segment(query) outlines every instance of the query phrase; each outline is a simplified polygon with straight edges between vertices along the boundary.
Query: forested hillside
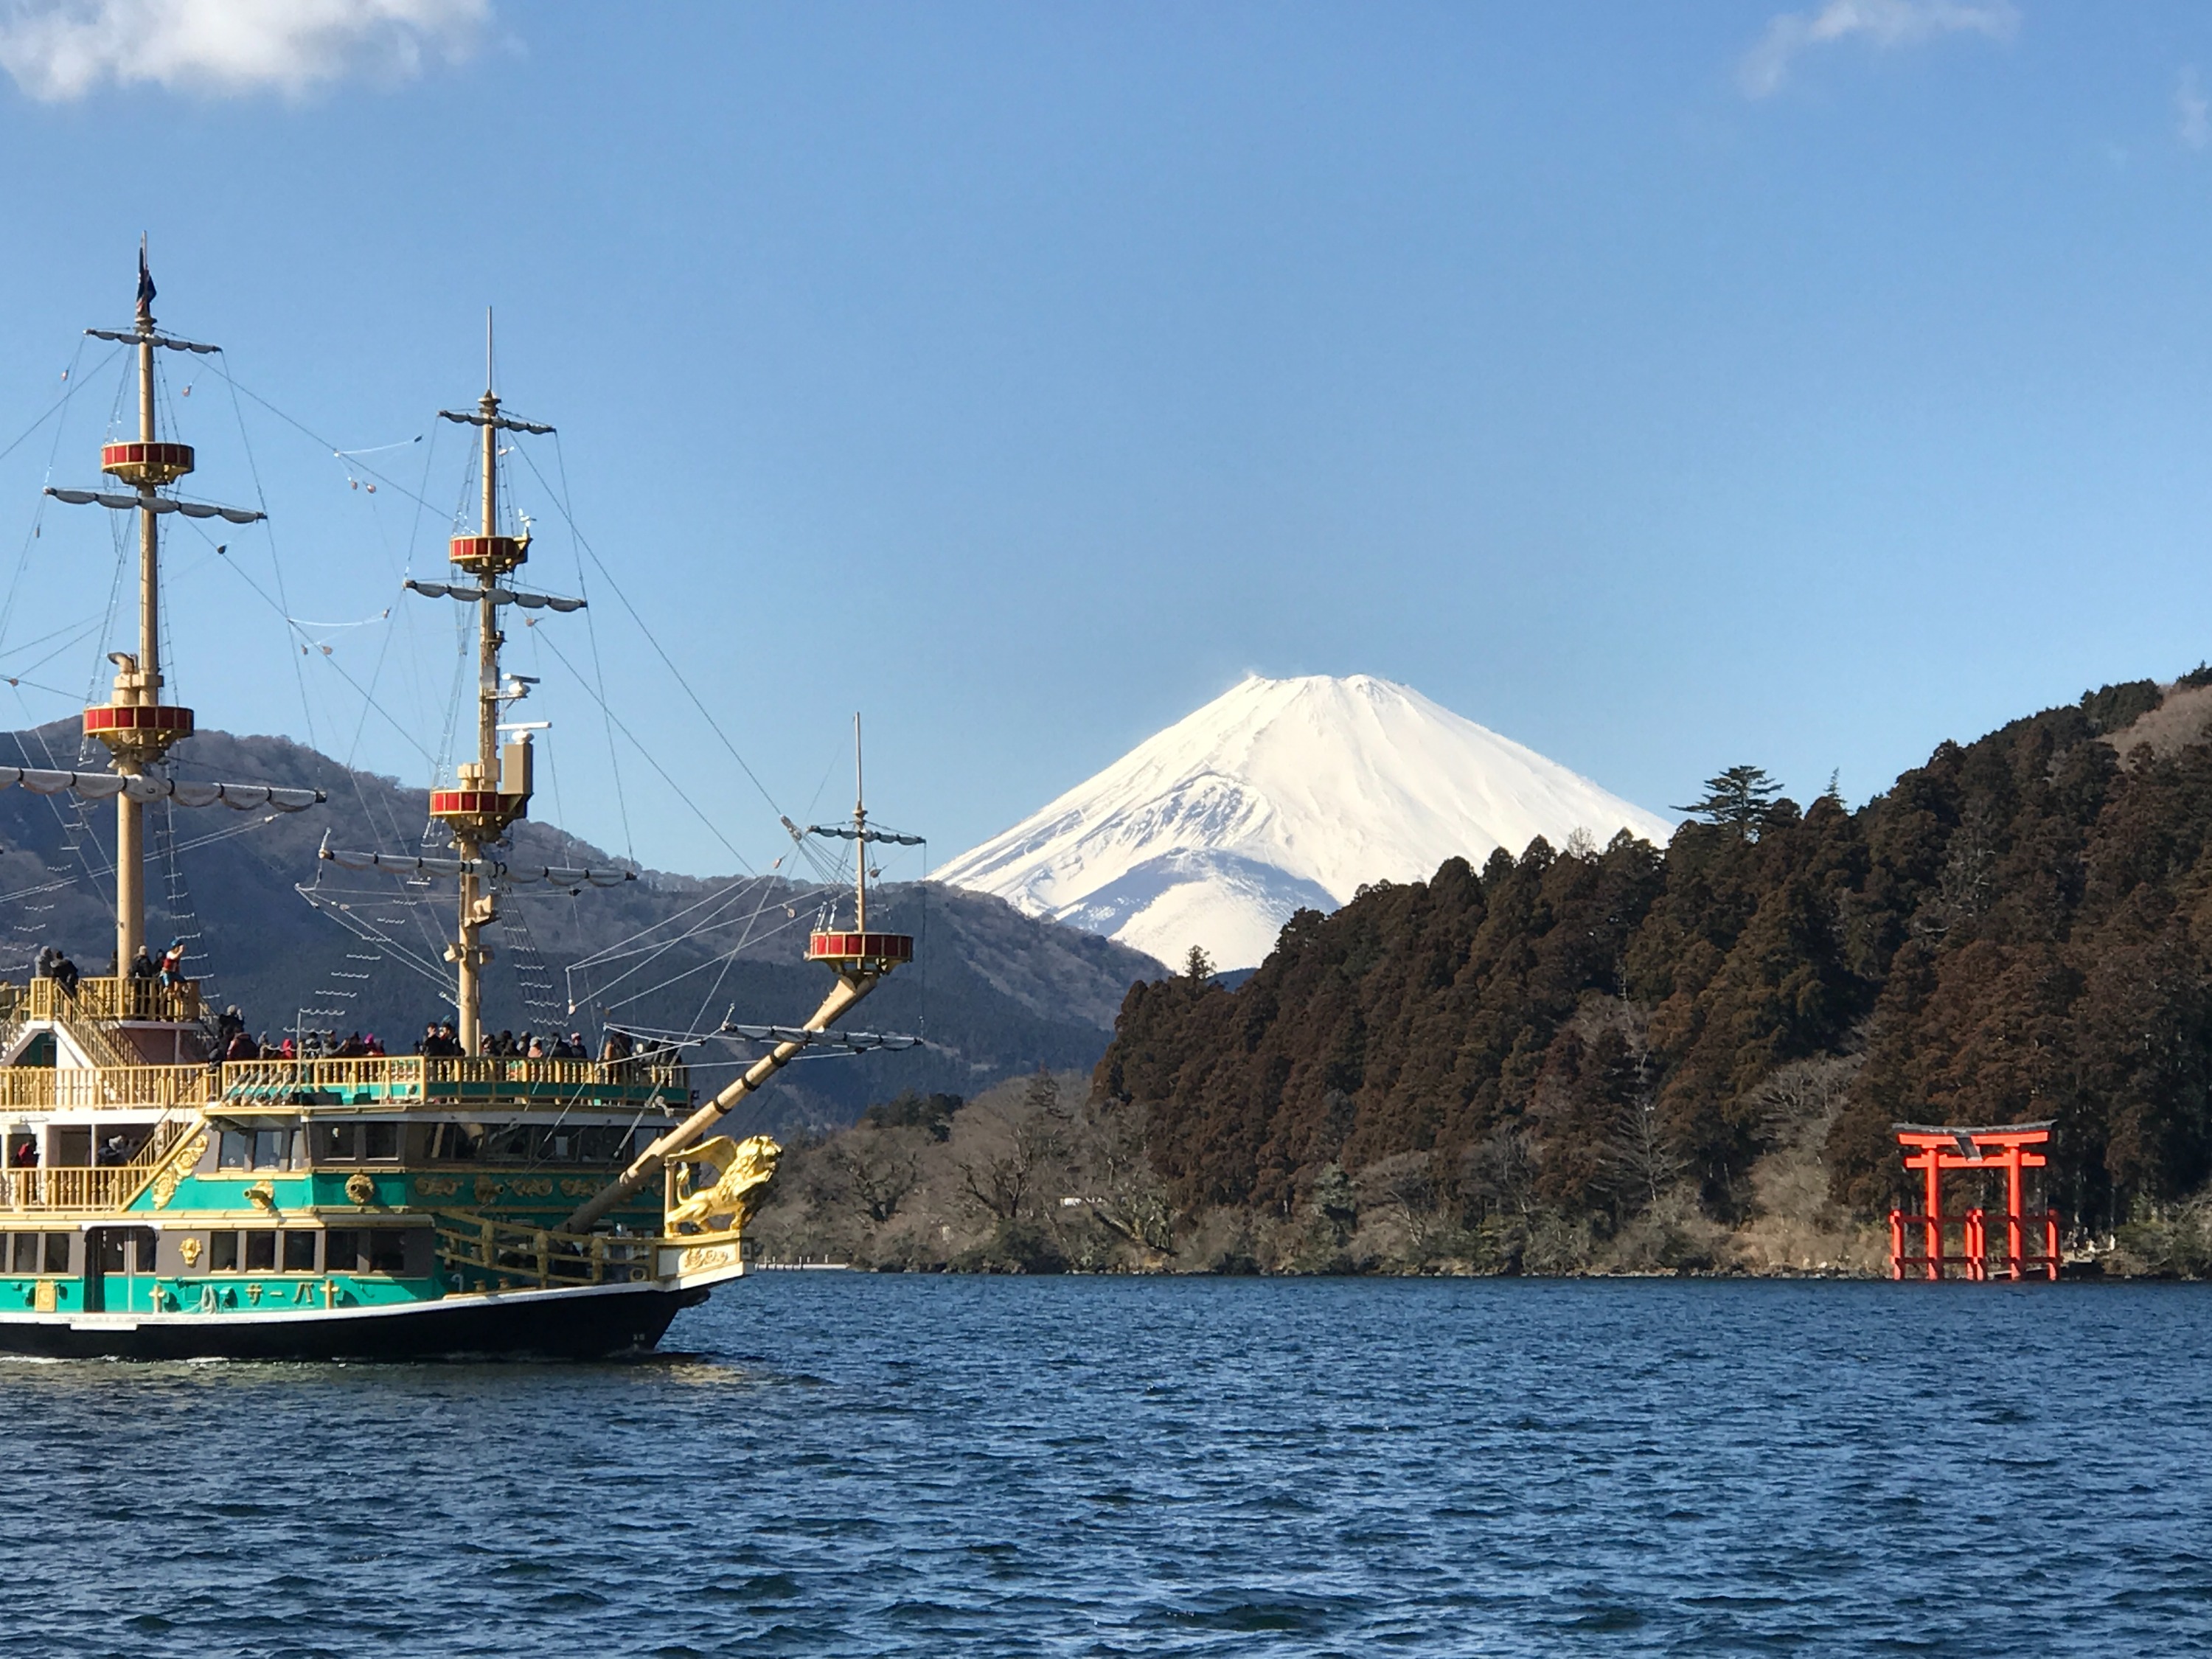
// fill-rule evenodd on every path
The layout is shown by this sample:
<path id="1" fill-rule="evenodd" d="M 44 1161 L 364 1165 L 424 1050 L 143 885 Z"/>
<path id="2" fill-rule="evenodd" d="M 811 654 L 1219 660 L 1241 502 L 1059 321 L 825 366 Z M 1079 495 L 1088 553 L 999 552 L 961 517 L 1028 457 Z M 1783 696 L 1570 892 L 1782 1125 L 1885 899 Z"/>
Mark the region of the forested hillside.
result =
<path id="1" fill-rule="evenodd" d="M 1936 754 L 1856 811 L 1828 795 L 1800 808 L 1745 767 L 1723 775 L 1664 851 L 1631 839 L 1444 864 L 1428 882 L 1370 888 L 1335 915 L 1299 914 L 1260 971 L 1232 992 L 1190 974 L 1132 989 L 1094 1089 L 1142 1122 L 1152 1163 L 1185 1216 L 1226 1207 L 1284 1218 L 1313 1214 L 1340 1182 L 1379 1169 L 1421 1185 L 1447 1228 L 1599 1240 L 1672 1203 L 1707 1224 L 1750 1224 L 1770 1199 L 1759 1176 L 1787 1154 L 1817 1170 L 1829 1199 L 1861 1217 L 1887 1206 L 1898 1187 L 1893 1120 L 1975 1124 L 2056 1120 L 2052 1199 L 2092 1230 L 2153 1214 L 2206 1183 L 2212 1159 L 2212 678 L 2202 670 L 2167 690 L 2148 681 L 2108 688 Z"/>

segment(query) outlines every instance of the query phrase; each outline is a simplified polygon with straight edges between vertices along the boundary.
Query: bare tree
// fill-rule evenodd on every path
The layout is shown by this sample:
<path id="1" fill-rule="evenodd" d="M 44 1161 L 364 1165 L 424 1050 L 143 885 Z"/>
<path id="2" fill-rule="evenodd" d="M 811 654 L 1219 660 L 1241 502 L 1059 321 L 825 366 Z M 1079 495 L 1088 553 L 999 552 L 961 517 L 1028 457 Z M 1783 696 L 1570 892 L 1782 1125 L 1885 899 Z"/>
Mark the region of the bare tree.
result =
<path id="1" fill-rule="evenodd" d="M 1042 1068 L 1031 1081 L 1022 1103 L 1013 1109 L 980 1114 L 972 1106 L 969 1112 L 971 1150 L 958 1164 L 963 1193 L 974 1206 L 1000 1219 L 1012 1222 L 1036 1207 L 1040 1182 L 1048 1172 L 1065 1164 L 1070 1118 L 1060 1103 L 1058 1081 Z"/>
<path id="2" fill-rule="evenodd" d="M 888 1135 L 855 1131 L 841 1138 L 828 1149 L 828 1161 L 861 1210 L 878 1225 L 889 1222 L 919 1182 L 918 1161 L 913 1151 Z"/>
<path id="3" fill-rule="evenodd" d="M 1537 1164 L 1533 1138 L 1526 1130 L 1502 1125 L 1466 1152 L 1462 1164 L 1462 1185 L 1493 1212 L 1528 1218 L 1536 1209 L 1534 1188 Z"/>
<path id="4" fill-rule="evenodd" d="M 1173 1249 L 1172 1213 L 1164 1187 L 1151 1167 L 1137 1112 L 1128 1105 L 1103 1102 L 1087 1107 L 1079 1120 L 1078 1153 L 1094 1216 L 1111 1231 L 1145 1249 L 1164 1253 Z"/>

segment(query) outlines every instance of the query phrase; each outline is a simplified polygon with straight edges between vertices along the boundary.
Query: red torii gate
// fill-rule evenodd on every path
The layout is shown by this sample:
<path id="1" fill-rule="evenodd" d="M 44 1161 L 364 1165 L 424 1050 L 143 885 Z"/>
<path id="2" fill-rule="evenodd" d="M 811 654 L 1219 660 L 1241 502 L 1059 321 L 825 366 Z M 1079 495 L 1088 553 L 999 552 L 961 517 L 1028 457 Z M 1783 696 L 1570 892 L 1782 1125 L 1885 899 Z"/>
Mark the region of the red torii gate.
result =
<path id="1" fill-rule="evenodd" d="M 2047 1167 L 2047 1158 L 2027 1148 L 2049 1145 L 2053 1125 L 2045 1122 L 1992 1127 L 1966 1127 L 1893 1124 L 1908 1169 L 1924 1174 L 1924 1213 L 1890 1212 L 1893 1279 L 1911 1276 L 1942 1280 L 1954 1266 L 1964 1278 L 1978 1281 L 1990 1277 L 1986 1212 L 1978 1206 L 1954 1217 L 1942 1210 L 1942 1176 L 1944 1170 L 2004 1171 L 2006 1176 L 2005 1236 L 1999 1274 L 2018 1280 L 2034 1273 L 2056 1281 L 2060 1262 L 2058 1212 L 2048 1208 L 2030 1212 L 2023 1208 L 2025 1170 Z M 1961 1249 L 1956 1254 L 1945 1253 L 1945 1228 L 1954 1222 L 1961 1228 Z M 1907 1254 L 1908 1229 L 1919 1231 L 1924 1249 L 1917 1255 Z M 2039 1252 L 2027 1251 L 2029 1229 L 2039 1234 Z"/>

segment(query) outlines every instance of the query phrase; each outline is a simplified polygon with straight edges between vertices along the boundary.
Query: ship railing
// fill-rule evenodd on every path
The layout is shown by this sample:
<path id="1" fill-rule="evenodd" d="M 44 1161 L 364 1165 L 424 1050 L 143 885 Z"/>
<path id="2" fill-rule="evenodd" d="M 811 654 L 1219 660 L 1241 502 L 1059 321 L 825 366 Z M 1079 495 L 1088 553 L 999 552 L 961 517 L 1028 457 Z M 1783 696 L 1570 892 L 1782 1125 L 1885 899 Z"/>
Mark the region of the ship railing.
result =
<path id="1" fill-rule="evenodd" d="M 61 981 L 40 976 L 24 985 L 9 984 L 0 1000 L 0 1018 L 118 1022 L 193 1023 L 204 1013 L 198 981 L 184 981 L 174 986 L 164 986 L 156 979 L 80 977 L 73 992 L 65 990 Z"/>
<path id="2" fill-rule="evenodd" d="M 119 1211 L 135 1197 L 179 1149 L 196 1119 L 177 1118 L 163 1121 L 128 1162 L 113 1165 L 16 1168 L 0 1172 L 0 1194 L 10 1211 Z"/>
<path id="3" fill-rule="evenodd" d="M 495 1057 L 393 1056 L 346 1059 L 268 1060 L 226 1063 L 222 1068 L 225 1094 L 231 1098 L 275 1098 L 301 1091 L 423 1096 L 430 1092 L 533 1085 L 556 1089 L 608 1086 L 653 1087 L 681 1097 L 688 1092 L 688 1068 L 679 1064 L 635 1060 L 605 1061 Z"/>
<path id="4" fill-rule="evenodd" d="M 301 1094 L 366 1095 L 399 1107 L 416 1101 L 532 1086 L 548 1092 L 616 1085 L 629 1090 L 651 1088 L 680 1103 L 689 1093 L 688 1070 L 681 1065 L 633 1060 L 608 1062 L 491 1058 L 398 1057 L 165 1065 L 125 1061 L 89 1066 L 0 1066 L 0 1112 L 70 1109 L 157 1110 L 213 1105 L 287 1104 Z"/>
<path id="5" fill-rule="evenodd" d="M 13 1211 L 112 1211 L 119 1208 L 143 1182 L 143 1172 L 120 1167 L 46 1167 L 9 1170 L 4 1176 L 7 1209 Z"/>
<path id="6" fill-rule="evenodd" d="M 447 1269 L 483 1275 L 493 1289 L 550 1288 L 642 1280 L 651 1275 L 656 1239 L 637 1236 L 596 1234 L 577 1236 L 474 1217 L 442 1217 L 436 1226 L 438 1254 Z"/>
<path id="7" fill-rule="evenodd" d="M 191 1157 L 191 1148 L 183 1148 L 200 1119 L 187 1117 L 164 1117 L 125 1164 L 97 1164 L 94 1166 L 35 1166 L 20 1170 L 0 1170 L 0 1205 L 9 1210 L 123 1210 L 174 1157 Z"/>
<path id="8" fill-rule="evenodd" d="M 0 1111 L 120 1108 L 165 1109 L 208 1105 L 222 1097 L 217 1068 L 205 1065 L 154 1065 L 140 1064 L 93 1067 L 0 1066 Z"/>

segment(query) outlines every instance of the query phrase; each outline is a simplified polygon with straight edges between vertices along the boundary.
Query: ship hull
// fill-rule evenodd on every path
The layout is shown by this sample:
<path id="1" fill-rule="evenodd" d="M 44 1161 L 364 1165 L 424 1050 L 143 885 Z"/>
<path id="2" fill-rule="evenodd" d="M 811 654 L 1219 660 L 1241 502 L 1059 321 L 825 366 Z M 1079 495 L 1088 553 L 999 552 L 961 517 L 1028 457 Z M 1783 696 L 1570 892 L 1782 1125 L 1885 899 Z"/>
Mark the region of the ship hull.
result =
<path id="1" fill-rule="evenodd" d="M 306 1310 L 227 1311 L 217 1314 L 40 1314 L 0 1312 L 0 1355 L 58 1359 L 413 1362 L 476 1359 L 599 1359 L 649 1352 L 678 1311 L 707 1300 L 708 1288 L 612 1285 L 452 1297 L 398 1306 Z"/>

